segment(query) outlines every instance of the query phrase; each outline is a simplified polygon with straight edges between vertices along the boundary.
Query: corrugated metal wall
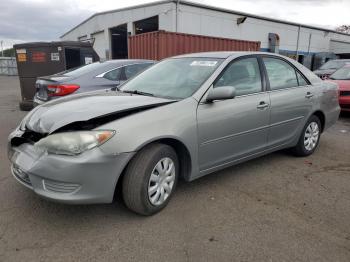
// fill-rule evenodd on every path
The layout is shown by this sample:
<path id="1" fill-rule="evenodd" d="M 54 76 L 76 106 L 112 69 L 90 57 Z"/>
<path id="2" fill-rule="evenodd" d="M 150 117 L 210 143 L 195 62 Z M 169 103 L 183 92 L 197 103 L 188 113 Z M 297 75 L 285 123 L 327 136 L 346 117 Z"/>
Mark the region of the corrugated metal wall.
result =
<path id="1" fill-rule="evenodd" d="M 14 57 L 0 57 L 0 75 L 9 75 L 9 76 L 13 75 L 17 75 L 18 74 L 17 69 L 16 58 Z"/>
<path id="2" fill-rule="evenodd" d="M 215 51 L 260 51 L 260 42 L 211 37 L 181 33 L 177 33 L 162 31 L 157 31 L 153 32 L 130 36 L 128 40 L 128 55 L 130 59 L 147 59 L 160 60 L 164 58 L 182 54 L 198 52 Z"/>

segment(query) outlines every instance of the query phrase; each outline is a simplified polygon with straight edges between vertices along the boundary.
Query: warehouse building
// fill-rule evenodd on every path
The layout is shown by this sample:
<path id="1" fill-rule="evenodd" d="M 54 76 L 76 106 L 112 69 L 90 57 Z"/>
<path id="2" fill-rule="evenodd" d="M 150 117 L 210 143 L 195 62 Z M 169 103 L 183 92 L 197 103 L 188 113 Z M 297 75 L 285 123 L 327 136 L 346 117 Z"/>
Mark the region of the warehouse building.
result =
<path id="1" fill-rule="evenodd" d="M 102 59 L 108 59 L 127 58 L 129 54 L 128 45 L 128 38 L 136 35 L 163 30 L 169 32 L 174 32 L 214 37 L 254 41 L 260 41 L 260 50 L 283 54 L 293 58 L 311 68 L 317 67 L 328 59 L 335 58 L 350 58 L 350 35 L 323 28 L 284 21 L 205 5 L 186 1 L 170 1 L 161 1 L 99 13 L 93 15 L 72 29 L 61 36 L 61 40 L 69 40 L 92 41 L 96 51 Z"/>

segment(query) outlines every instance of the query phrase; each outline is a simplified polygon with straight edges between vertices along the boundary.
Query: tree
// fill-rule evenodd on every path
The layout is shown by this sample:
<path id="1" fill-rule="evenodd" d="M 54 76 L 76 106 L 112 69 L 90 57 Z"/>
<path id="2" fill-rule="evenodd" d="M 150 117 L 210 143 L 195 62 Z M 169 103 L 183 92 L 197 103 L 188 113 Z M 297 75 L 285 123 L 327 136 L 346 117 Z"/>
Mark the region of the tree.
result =
<path id="1" fill-rule="evenodd" d="M 3 52 L 3 56 L 6 57 L 15 57 L 15 52 L 14 48 L 7 48 L 9 49 L 4 49 Z M 1 55 L 1 49 L 0 51 L 0 57 Z"/>
<path id="2" fill-rule="evenodd" d="M 350 25 L 340 25 L 342 26 L 338 26 L 335 30 L 339 32 L 350 34 Z"/>

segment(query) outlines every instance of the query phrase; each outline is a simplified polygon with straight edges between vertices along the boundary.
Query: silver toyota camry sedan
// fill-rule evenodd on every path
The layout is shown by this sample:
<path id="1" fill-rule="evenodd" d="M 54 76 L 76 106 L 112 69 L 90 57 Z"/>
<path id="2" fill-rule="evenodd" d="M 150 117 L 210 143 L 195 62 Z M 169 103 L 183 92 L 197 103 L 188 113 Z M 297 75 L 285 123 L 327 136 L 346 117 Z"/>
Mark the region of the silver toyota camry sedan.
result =
<path id="1" fill-rule="evenodd" d="M 317 76 L 297 62 L 285 57 L 268 53 L 234 52 L 213 52 L 183 55 L 164 60 L 125 83 L 116 91 L 100 91 L 75 95 L 43 104 L 30 112 L 10 135 L 8 141 L 8 151 L 13 176 L 22 184 L 44 198 L 65 203 L 111 203 L 116 192 L 121 190 L 126 206 L 139 214 L 148 215 L 156 213 L 168 204 L 180 178 L 190 181 L 229 166 L 279 150 L 289 148 L 298 156 L 308 156 L 316 150 L 322 132 L 336 122 L 340 111 L 337 86 L 329 82 L 323 82 Z"/>

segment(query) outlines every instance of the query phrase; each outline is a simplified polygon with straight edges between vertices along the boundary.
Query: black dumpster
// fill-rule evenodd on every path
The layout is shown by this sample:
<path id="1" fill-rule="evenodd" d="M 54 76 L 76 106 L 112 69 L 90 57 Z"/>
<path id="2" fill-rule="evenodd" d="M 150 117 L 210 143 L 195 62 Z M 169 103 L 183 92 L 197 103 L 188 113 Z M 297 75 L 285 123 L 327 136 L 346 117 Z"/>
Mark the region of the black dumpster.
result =
<path id="1" fill-rule="evenodd" d="M 22 100 L 20 103 L 20 110 L 30 110 L 33 105 L 33 99 L 36 90 L 35 86 L 36 78 L 42 76 L 50 75 L 100 60 L 97 54 L 94 50 L 91 43 L 87 42 L 69 41 L 63 41 L 61 42 L 34 42 L 14 45 L 14 47 L 16 54 L 17 65 L 21 91 Z"/>

